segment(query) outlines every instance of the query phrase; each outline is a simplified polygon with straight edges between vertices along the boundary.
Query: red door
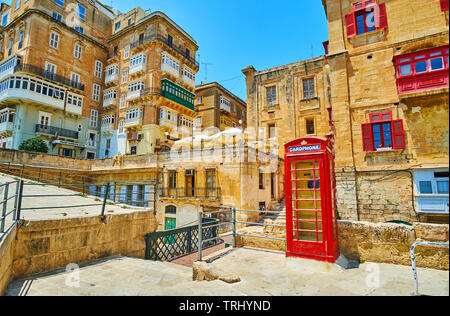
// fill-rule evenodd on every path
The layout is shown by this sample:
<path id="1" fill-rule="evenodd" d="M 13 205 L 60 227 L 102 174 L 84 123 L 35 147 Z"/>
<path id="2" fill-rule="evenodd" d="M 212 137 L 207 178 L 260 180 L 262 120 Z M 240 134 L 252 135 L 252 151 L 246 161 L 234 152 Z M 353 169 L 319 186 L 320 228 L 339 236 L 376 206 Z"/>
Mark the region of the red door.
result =
<path id="1" fill-rule="evenodd" d="M 309 258 L 326 255 L 326 236 L 324 236 L 324 218 L 327 218 L 325 201 L 326 193 L 324 189 L 327 183 L 324 171 L 324 154 L 312 154 L 305 157 L 290 157 L 288 162 L 286 171 L 287 175 L 287 188 L 286 192 L 292 192 L 288 198 L 286 218 L 287 220 L 287 243 L 288 253 L 300 255 Z"/>

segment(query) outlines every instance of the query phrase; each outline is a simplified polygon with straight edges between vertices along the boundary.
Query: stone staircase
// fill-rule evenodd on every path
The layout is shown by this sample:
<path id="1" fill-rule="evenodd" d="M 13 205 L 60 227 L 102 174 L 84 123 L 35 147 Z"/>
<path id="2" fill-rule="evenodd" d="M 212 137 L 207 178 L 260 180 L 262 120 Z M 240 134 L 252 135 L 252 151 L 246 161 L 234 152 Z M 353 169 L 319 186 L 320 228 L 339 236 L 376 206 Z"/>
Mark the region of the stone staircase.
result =
<path id="1" fill-rule="evenodd" d="M 272 206 L 271 211 L 278 211 L 278 213 L 271 213 L 267 215 L 262 219 L 265 225 L 263 230 L 265 234 L 275 237 L 285 238 L 285 228 L 283 227 L 272 226 L 268 226 L 268 224 L 275 225 L 286 225 L 286 212 L 285 201 L 284 199 L 279 203 L 277 203 Z"/>

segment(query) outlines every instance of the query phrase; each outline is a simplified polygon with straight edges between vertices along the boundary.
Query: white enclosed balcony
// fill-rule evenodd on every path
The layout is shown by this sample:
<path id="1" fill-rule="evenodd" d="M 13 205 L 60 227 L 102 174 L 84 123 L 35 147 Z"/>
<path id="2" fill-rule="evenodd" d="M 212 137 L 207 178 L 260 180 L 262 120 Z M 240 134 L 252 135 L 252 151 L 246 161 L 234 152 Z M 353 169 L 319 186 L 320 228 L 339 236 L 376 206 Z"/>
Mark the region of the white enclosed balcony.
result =
<path id="1" fill-rule="evenodd" d="M 192 87 L 195 87 L 195 75 L 193 72 L 186 68 L 183 68 L 183 70 L 182 81 Z"/>
<path id="2" fill-rule="evenodd" d="M 55 109 L 64 110 L 65 97 L 67 90 L 61 86 L 51 83 L 48 81 L 27 75 L 23 75 L 21 76 L 10 76 L 0 81 L 0 104 L 16 104 L 33 103 L 50 107 Z"/>
<path id="3" fill-rule="evenodd" d="M 127 94 L 127 101 L 135 100 L 135 99 L 139 98 L 141 94 L 141 90 L 136 90 L 134 91 L 129 91 Z"/>
<path id="4" fill-rule="evenodd" d="M 15 70 L 15 66 L 21 62 L 21 56 L 14 56 L 5 60 L 0 63 L 0 80 L 6 77 L 6 76 L 14 74 Z"/>
<path id="5" fill-rule="evenodd" d="M 113 84 L 118 82 L 119 78 L 119 70 L 117 65 L 113 65 L 108 67 L 107 67 L 105 71 L 105 84 Z"/>
<path id="6" fill-rule="evenodd" d="M 130 60 L 129 73 L 131 75 L 141 72 L 142 72 L 146 70 L 146 56 L 143 54 L 133 56 Z"/>
<path id="7" fill-rule="evenodd" d="M 7 137 L 11 136 L 13 132 L 14 124 L 15 110 L 11 108 L 6 108 L 1 110 L 0 115 L 0 137 Z"/>
<path id="8" fill-rule="evenodd" d="M 231 104 L 229 100 L 222 96 L 220 98 L 220 109 L 223 110 L 228 111 L 226 112 L 231 112 Z"/>
<path id="9" fill-rule="evenodd" d="M 76 95 L 72 93 L 68 93 L 67 98 L 66 108 L 66 112 L 80 116 L 82 115 L 83 101 L 83 97 L 80 95 Z"/>
<path id="10" fill-rule="evenodd" d="M 136 128 L 142 126 L 142 112 L 139 108 L 135 108 L 135 109 L 128 110 L 126 113 L 126 118 L 124 123 L 124 127 L 127 128 Z"/>
<path id="11" fill-rule="evenodd" d="M 127 128 L 142 126 L 142 119 L 140 118 L 132 118 L 130 119 L 126 119 L 124 123 L 124 127 Z"/>
<path id="12" fill-rule="evenodd" d="M 166 126 L 172 128 L 177 128 L 178 124 L 178 114 L 175 112 L 166 108 L 161 108 L 160 113 L 159 125 L 162 126 Z"/>
<path id="13" fill-rule="evenodd" d="M 180 74 L 180 66 L 178 62 L 174 59 L 168 55 L 164 54 L 162 56 L 162 60 L 161 69 L 162 71 L 170 74 L 177 78 L 179 78 Z"/>
<path id="14" fill-rule="evenodd" d="M 128 85 L 127 100 L 128 101 L 134 100 L 140 97 L 141 95 L 141 91 L 144 90 L 144 86 L 143 82 L 139 81 L 137 82 L 135 82 Z"/>
<path id="15" fill-rule="evenodd" d="M 113 123 L 108 123 L 110 124 L 102 124 L 101 127 L 101 132 L 105 134 L 112 133 L 113 133 L 115 126 Z"/>

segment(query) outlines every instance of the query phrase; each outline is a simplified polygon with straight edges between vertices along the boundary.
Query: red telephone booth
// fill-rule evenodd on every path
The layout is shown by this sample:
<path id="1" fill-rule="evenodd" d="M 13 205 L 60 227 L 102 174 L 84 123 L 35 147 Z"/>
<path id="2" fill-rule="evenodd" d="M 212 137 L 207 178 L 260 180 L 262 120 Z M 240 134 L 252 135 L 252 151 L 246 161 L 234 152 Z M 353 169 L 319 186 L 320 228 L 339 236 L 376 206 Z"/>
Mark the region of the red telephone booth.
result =
<path id="1" fill-rule="evenodd" d="M 334 159 L 333 142 L 332 138 L 305 137 L 295 140 L 285 144 L 285 170 L 286 218 L 287 222 L 286 227 L 287 248 L 286 255 L 332 262 L 338 258 L 339 252 L 336 200 L 335 195 Z"/>

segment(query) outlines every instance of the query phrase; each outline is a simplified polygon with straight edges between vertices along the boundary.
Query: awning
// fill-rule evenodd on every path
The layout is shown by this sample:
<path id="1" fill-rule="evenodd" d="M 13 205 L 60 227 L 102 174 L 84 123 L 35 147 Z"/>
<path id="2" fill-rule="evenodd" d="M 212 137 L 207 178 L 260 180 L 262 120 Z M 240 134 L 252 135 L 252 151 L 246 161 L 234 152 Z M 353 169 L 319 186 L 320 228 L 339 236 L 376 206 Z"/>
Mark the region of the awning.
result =
<path id="1" fill-rule="evenodd" d="M 55 140 L 51 142 L 52 146 L 61 145 L 71 146 L 74 147 L 86 149 L 86 145 L 78 143 L 66 141 L 60 140 Z"/>

